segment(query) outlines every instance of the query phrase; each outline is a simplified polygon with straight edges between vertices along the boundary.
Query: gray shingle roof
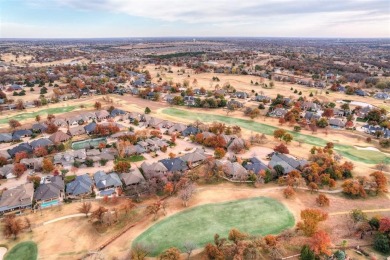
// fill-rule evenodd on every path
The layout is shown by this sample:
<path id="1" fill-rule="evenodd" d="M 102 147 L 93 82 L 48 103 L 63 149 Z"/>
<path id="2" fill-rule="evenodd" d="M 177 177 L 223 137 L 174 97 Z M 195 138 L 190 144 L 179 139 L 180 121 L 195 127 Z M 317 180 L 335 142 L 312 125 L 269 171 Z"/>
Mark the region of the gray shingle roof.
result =
<path id="1" fill-rule="evenodd" d="M 66 193 L 70 195 L 76 196 L 84 194 L 89 193 L 93 190 L 92 189 L 93 182 L 91 178 L 88 174 L 84 174 L 84 175 L 77 176 L 75 180 L 71 182 L 66 185 Z"/>

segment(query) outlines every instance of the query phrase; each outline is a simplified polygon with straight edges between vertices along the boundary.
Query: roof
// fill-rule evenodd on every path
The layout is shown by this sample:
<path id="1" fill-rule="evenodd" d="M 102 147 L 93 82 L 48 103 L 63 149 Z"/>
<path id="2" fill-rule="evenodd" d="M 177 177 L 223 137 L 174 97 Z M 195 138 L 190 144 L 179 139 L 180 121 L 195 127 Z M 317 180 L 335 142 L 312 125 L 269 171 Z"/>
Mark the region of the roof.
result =
<path id="1" fill-rule="evenodd" d="M 69 140 L 71 137 L 70 136 L 66 134 L 61 131 L 57 131 L 57 132 L 53 134 L 48 138 L 54 143 L 59 143 Z"/>
<path id="2" fill-rule="evenodd" d="M 32 131 L 30 130 L 17 130 L 13 132 L 13 136 L 30 136 L 32 135 Z"/>
<path id="3" fill-rule="evenodd" d="M 32 150 L 31 146 L 27 143 L 22 143 L 17 146 L 13 147 L 13 148 L 8 150 L 8 152 L 11 156 L 12 158 L 16 153 L 24 151 L 31 154 Z"/>
<path id="4" fill-rule="evenodd" d="M 109 112 L 105 110 L 101 110 L 96 112 L 96 117 L 100 119 L 102 118 L 106 118 L 106 117 L 110 116 Z"/>
<path id="5" fill-rule="evenodd" d="M 183 161 L 192 163 L 195 162 L 203 161 L 207 158 L 206 157 L 204 154 L 197 152 L 191 152 L 193 153 L 188 153 L 180 157 Z"/>
<path id="6" fill-rule="evenodd" d="M 149 163 L 145 161 L 141 164 L 141 167 L 145 176 L 145 177 L 150 178 L 155 177 L 161 174 L 161 173 L 165 173 L 169 170 L 160 162 Z"/>
<path id="7" fill-rule="evenodd" d="M 262 170 L 264 170 L 268 169 L 268 166 L 255 157 L 254 157 L 249 160 L 251 161 L 247 163 L 244 167 L 245 169 L 254 173 L 257 174 Z"/>
<path id="8" fill-rule="evenodd" d="M 10 133 L 0 133 L 0 142 L 8 142 L 12 141 L 12 134 Z"/>
<path id="9" fill-rule="evenodd" d="M 46 200 L 59 198 L 61 194 L 61 190 L 64 190 L 65 184 L 64 186 L 64 182 L 60 176 L 53 176 L 50 180 L 50 182 L 39 185 L 34 194 L 35 200 Z"/>
<path id="10" fill-rule="evenodd" d="M 72 136 L 84 134 L 85 132 L 84 126 L 83 126 L 79 125 L 81 126 L 77 126 L 75 127 L 69 128 L 69 132 Z"/>
<path id="11" fill-rule="evenodd" d="M 190 126 L 186 128 L 182 133 L 183 136 L 194 135 L 198 133 L 199 131 L 199 129 L 195 127 L 191 126 Z"/>
<path id="12" fill-rule="evenodd" d="M 35 148 L 40 147 L 44 147 L 48 146 L 53 145 L 53 143 L 50 139 L 44 138 L 40 138 L 42 139 L 33 140 L 35 141 L 30 142 L 31 147 L 35 149 Z"/>
<path id="13" fill-rule="evenodd" d="M 84 126 L 85 132 L 90 133 L 94 132 L 97 124 L 94 122 L 89 123 L 88 125 Z"/>
<path id="14" fill-rule="evenodd" d="M 277 165 L 279 165 L 283 167 L 284 169 L 284 173 L 288 173 L 303 166 L 307 164 L 307 161 L 305 160 L 298 160 L 288 156 L 284 154 L 274 152 L 272 156 L 270 161 L 269 164 L 270 167 L 273 168 Z"/>
<path id="15" fill-rule="evenodd" d="M 135 169 L 131 169 L 130 172 L 126 173 L 122 173 L 120 177 L 122 177 L 121 178 L 125 184 L 126 185 L 130 185 L 137 184 L 141 182 L 145 181 L 145 179 L 138 168 L 133 168 Z"/>
<path id="16" fill-rule="evenodd" d="M 47 125 L 43 123 L 36 123 L 32 125 L 32 130 L 36 130 L 34 131 L 38 130 L 42 132 L 46 130 L 47 129 Z"/>
<path id="17" fill-rule="evenodd" d="M 246 177 L 248 173 L 247 172 L 247 171 L 240 163 L 236 162 L 233 163 L 229 161 L 225 160 L 217 160 L 216 163 L 218 167 L 222 167 L 222 169 L 226 175 L 232 176 L 235 179 L 241 179 Z"/>
<path id="18" fill-rule="evenodd" d="M 96 186 L 99 190 L 102 189 L 113 187 L 118 187 L 122 186 L 122 183 L 119 177 L 116 173 L 112 173 L 106 174 L 106 173 L 102 171 L 99 171 L 95 173 L 93 177 L 95 182 Z"/>
<path id="19" fill-rule="evenodd" d="M 22 185 L 21 185 L 13 189 L 5 190 L 2 195 L 0 201 L 0 212 L 2 212 L 14 209 L 21 207 L 26 207 L 32 205 L 32 202 L 34 191 L 33 183 L 27 183 Z"/>
<path id="20" fill-rule="evenodd" d="M 71 195 L 76 196 L 83 194 L 89 193 L 93 190 L 92 189 L 93 182 L 91 178 L 88 174 L 84 174 L 84 175 L 77 176 L 74 181 L 71 182 L 66 185 L 66 193 Z"/>
<path id="21" fill-rule="evenodd" d="M 173 158 L 171 159 L 165 159 L 158 161 L 160 162 L 166 167 L 169 172 L 181 172 L 189 169 L 186 162 L 179 158 Z"/>

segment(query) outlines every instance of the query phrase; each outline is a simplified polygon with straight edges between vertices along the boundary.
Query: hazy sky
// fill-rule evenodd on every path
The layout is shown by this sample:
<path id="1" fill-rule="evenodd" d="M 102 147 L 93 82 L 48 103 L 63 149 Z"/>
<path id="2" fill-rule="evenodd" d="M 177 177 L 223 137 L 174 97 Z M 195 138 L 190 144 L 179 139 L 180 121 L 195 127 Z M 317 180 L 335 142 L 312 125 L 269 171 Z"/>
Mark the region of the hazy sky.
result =
<path id="1" fill-rule="evenodd" d="M 42 38 L 49 37 L 73 37 L 77 38 L 90 37 L 117 37 L 182 36 L 250 36 L 323 37 L 390 37 L 390 0 L 0 0 L 0 38 L 29 37 Z"/>

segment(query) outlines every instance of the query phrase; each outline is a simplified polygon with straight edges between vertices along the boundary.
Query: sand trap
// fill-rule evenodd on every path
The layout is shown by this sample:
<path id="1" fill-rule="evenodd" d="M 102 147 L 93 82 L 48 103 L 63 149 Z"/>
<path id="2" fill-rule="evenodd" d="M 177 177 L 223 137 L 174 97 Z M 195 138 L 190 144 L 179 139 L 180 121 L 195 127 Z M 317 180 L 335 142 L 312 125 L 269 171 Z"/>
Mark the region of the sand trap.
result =
<path id="1" fill-rule="evenodd" d="M 376 151 L 380 152 L 380 150 L 374 147 L 362 147 L 354 146 L 356 149 L 361 150 L 365 150 Z"/>
<path id="2" fill-rule="evenodd" d="M 7 250 L 8 249 L 4 247 L 0 247 L 0 260 L 2 260 L 3 259 L 5 254 L 6 254 Z"/>

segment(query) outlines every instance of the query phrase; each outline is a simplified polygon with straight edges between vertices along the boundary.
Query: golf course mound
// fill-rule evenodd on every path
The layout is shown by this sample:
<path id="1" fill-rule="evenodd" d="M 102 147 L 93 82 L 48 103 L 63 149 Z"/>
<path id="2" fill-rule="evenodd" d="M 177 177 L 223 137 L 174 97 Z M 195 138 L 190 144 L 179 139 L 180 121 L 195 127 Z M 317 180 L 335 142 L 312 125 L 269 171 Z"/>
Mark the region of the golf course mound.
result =
<path id="1" fill-rule="evenodd" d="M 184 242 L 191 242 L 202 248 L 206 243 L 213 242 L 213 237 L 217 233 L 222 237 L 227 237 L 229 232 L 232 228 L 236 228 L 243 232 L 253 235 L 258 235 L 277 234 L 286 229 L 294 226 L 294 218 L 291 212 L 282 204 L 276 200 L 264 197 L 239 200 L 222 203 L 208 204 L 192 208 L 173 215 L 153 225 L 133 241 L 133 246 L 137 244 L 141 244 L 152 248 L 152 256 L 156 256 L 165 250 L 171 247 L 176 247 L 182 250 Z"/>

